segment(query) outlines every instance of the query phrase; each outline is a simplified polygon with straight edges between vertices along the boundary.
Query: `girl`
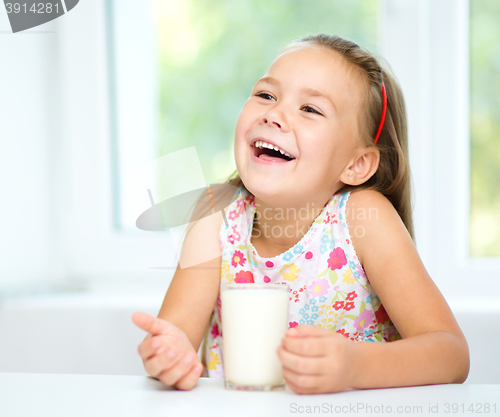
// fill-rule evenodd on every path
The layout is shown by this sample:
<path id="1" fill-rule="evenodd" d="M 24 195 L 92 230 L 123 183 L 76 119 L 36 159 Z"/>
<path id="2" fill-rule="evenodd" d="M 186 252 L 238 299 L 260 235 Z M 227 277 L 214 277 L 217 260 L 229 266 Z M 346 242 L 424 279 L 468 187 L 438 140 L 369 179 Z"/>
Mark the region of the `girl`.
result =
<path id="1" fill-rule="evenodd" d="M 203 338 L 206 376 L 223 376 L 220 300 L 220 287 L 229 282 L 287 283 L 290 288 L 289 329 L 278 351 L 287 385 L 296 393 L 327 393 L 352 388 L 373 388 L 463 382 L 468 375 L 469 359 L 467 343 L 445 300 L 429 276 L 415 248 L 412 222 L 405 104 L 401 90 L 396 80 L 374 57 L 354 43 L 335 36 L 319 35 L 305 37 L 288 45 L 275 60 L 264 77 L 257 81 L 237 121 L 235 132 L 235 158 L 238 176 L 228 182 L 241 190 L 225 212 L 229 224 L 222 223 L 222 216 L 210 216 L 211 223 L 189 229 L 183 248 L 183 259 L 191 259 L 203 249 L 210 255 L 217 246 L 219 253 L 193 267 L 177 269 L 157 318 L 136 312 L 132 320 L 149 334 L 139 347 L 146 371 L 167 385 L 191 390 L 205 369 L 196 354 Z M 196 210 L 207 209 L 200 202 Z"/>

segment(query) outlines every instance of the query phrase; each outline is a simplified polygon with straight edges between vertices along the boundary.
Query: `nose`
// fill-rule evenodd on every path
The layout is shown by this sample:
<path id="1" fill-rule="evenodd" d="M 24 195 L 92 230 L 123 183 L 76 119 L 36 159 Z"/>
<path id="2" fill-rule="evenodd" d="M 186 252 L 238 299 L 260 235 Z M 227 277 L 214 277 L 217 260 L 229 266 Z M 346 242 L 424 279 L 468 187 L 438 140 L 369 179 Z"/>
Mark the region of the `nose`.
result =
<path id="1" fill-rule="evenodd" d="M 271 108 L 263 115 L 261 120 L 263 124 L 273 125 L 277 126 L 280 130 L 287 131 L 288 129 L 288 125 L 285 116 L 282 111 L 280 111 L 275 107 Z"/>
<path id="2" fill-rule="evenodd" d="M 288 131 L 288 122 L 286 116 L 286 105 L 282 100 L 281 102 L 277 102 L 267 108 L 267 109 L 262 116 L 261 123 L 271 126 L 276 125 L 280 130 L 284 131 Z"/>
<path id="3" fill-rule="evenodd" d="M 267 123 L 274 124 L 278 126 L 278 128 L 281 128 L 281 124 L 275 121 L 271 121 L 271 120 L 265 117 L 263 118 L 263 122 L 267 124 Z"/>

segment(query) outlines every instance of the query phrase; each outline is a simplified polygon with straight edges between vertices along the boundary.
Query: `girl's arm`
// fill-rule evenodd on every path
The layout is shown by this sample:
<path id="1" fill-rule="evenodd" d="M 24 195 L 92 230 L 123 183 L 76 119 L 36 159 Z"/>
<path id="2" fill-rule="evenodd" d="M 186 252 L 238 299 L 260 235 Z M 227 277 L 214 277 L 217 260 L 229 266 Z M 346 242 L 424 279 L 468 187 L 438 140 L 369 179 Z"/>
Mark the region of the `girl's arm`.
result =
<path id="1" fill-rule="evenodd" d="M 284 368 L 284 375 L 291 388 L 300 393 L 334 392 L 348 388 L 372 388 L 462 382 L 467 378 L 469 367 L 469 356 L 467 343 L 447 303 L 428 274 L 405 227 L 393 206 L 381 193 L 370 190 L 352 192 L 347 204 L 347 222 L 358 257 L 374 289 L 403 339 L 388 343 L 355 343 L 336 333 L 323 329 L 304 327 L 289 331 L 279 352 Z M 370 212 L 371 216 L 357 215 Z"/>
<path id="2" fill-rule="evenodd" d="M 469 370 L 469 355 L 467 342 L 454 317 L 447 303 L 427 272 L 403 223 L 391 203 L 381 194 L 375 191 L 365 190 L 351 194 L 351 212 L 355 214 L 359 207 L 366 209 L 375 207 L 378 217 L 359 220 L 356 215 L 348 219 L 352 239 L 361 262 L 371 284 L 403 339 L 395 342 L 382 344 L 357 344 L 355 347 L 364 362 L 364 372 L 357 372 L 357 377 L 353 383 L 356 388 L 418 385 L 444 383 L 463 383 L 467 377 Z M 363 237 L 357 238 L 353 230 L 361 226 L 365 232 Z"/>
<path id="3" fill-rule="evenodd" d="M 197 356 L 197 352 L 203 337 L 218 296 L 220 281 L 220 265 L 221 261 L 219 237 L 219 231 L 222 224 L 222 214 L 218 213 L 190 223 L 183 244 L 179 263 L 156 319 L 143 313 L 134 313 L 133 320 L 137 325 L 149 333 L 139 347 L 139 352 L 142 358 L 147 372 L 167 385 L 183 389 L 191 389 L 196 383 L 201 373 L 202 366 Z M 206 195 L 201 197 L 193 213 L 192 220 L 196 220 L 207 210 L 206 203 L 209 200 Z"/>
<path id="4" fill-rule="evenodd" d="M 220 212 L 216 215 L 206 217 L 194 223 L 188 231 L 184 242 L 180 260 L 180 265 L 194 265 L 183 269 L 178 265 L 157 317 L 174 324 L 185 332 L 193 347 L 197 351 L 200 345 L 218 297 L 220 282 L 220 274 L 221 262 L 219 236 L 219 231 L 222 224 L 222 216 Z M 198 260 L 212 258 L 202 262 Z"/>

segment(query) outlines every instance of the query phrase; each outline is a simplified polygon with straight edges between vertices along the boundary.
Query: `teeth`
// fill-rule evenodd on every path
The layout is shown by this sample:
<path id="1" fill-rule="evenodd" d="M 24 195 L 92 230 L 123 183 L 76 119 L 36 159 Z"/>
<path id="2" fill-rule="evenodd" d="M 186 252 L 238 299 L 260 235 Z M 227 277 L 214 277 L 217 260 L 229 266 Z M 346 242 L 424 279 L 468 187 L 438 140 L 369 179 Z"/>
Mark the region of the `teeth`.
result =
<path id="1" fill-rule="evenodd" d="M 262 149 L 263 148 L 273 149 L 280 152 L 284 155 L 290 158 L 295 159 L 290 154 L 284 151 L 278 147 L 267 143 L 262 141 L 257 141 L 254 146 Z"/>

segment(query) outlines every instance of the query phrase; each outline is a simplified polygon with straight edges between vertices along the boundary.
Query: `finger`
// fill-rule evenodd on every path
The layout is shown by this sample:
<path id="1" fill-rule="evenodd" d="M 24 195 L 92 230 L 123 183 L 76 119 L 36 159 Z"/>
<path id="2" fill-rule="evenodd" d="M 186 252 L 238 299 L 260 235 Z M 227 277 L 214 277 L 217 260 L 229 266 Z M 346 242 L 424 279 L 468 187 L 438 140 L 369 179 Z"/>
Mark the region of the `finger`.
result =
<path id="1" fill-rule="evenodd" d="M 289 369 L 283 368 L 283 376 L 288 386 L 295 392 L 301 394 L 307 394 L 312 393 L 319 392 L 320 386 L 320 377 L 313 375 L 306 375 L 295 372 Z"/>
<path id="2" fill-rule="evenodd" d="M 201 363 L 197 363 L 191 369 L 184 377 L 180 378 L 176 384 L 176 388 L 180 390 L 189 390 L 193 388 L 196 384 L 201 375 L 203 370 L 203 366 Z"/>
<path id="3" fill-rule="evenodd" d="M 143 360 L 148 360 L 153 356 L 157 354 L 163 353 L 168 347 L 165 341 L 162 337 L 157 336 L 153 336 L 146 340 L 145 340 L 139 345 L 138 350 L 139 354 Z"/>
<path id="4" fill-rule="evenodd" d="M 287 336 L 283 339 L 282 344 L 283 348 L 288 351 L 299 355 L 308 356 L 324 356 L 329 352 L 326 352 L 327 347 L 323 338 L 313 337 L 310 336 L 306 337 L 293 337 Z"/>
<path id="5" fill-rule="evenodd" d="M 327 337 L 336 333 L 331 330 L 314 326 L 308 325 L 301 325 L 290 329 L 286 332 L 286 336 L 295 337 Z"/>
<path id="6" fill-rule="evenodd" d="M 278 356 L 284 368 L 291 370 L 297 373 L 311 375 L 320 375 L 324 366 L 324 361 L 319 357 L 310 357 L 298 355 L 290 352 L 281 347 L 278 350 Z"/>
<path id="7" fill-rule="evenodd" d="M 174 350 L 170 348 L 165 351 L 165 352 L 158 354 L 153 355 L 151 358 L 144 361 L 144 367 L 146 371 L 150 375 L 158 379 L 161 373 L 174 367 L 179 360 L 181 356 Z"/>
<path id="8" fill-rule="evenodd" d="M 174 366 L 160 373 L 159 378 L 161 382 L 168 386 L 175 386 L 178 381 L 190 372 L 191 368 L 199 362 L 198 358 L 194 352 L 191 352 L 181 357 Z"/>
<path id="9" fill-rule="evenodd" d="M 315 393 L 311 390 L 313 389 L 307 389 L 303 387 L 296 385 L 292 382 L 286 378 L 284 378 L 286 384 L 291 390 L 297 394 L 312 394 Z"/>
<path id="10" fill-rule="evenodd" d="M 146 331 L 154 335 L 167 334 L 171 329 L 172 324 L 166 321 L 152 316 L 146 313 L 140 312 L 135 312 L 132 316 L 132 320 L 137 326 Z"/>

